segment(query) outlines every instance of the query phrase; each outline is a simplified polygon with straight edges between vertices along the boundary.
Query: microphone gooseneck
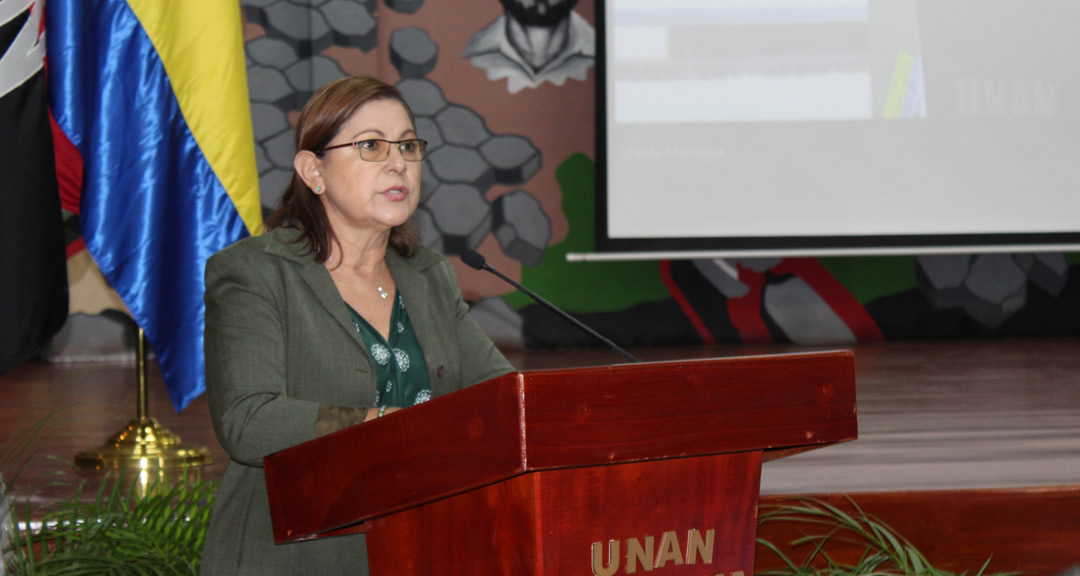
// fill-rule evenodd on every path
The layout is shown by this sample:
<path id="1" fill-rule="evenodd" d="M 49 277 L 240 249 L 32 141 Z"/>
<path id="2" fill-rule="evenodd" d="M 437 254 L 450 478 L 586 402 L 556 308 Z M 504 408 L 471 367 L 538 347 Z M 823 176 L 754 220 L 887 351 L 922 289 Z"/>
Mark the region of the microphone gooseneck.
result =
<path id="1" fill-rule="evenodd" d="M 567 313 L 486 263 L 485 257 L 473 250 L 468 249 L 460 254 L 460 258 L 466 265 L 477 270 L 485 270 L 495 275 L 527 295 L 535 301 L 569 322 L 579 329 L 602 342 L 619 354 L 631 362 L 637 363 L 639 360 L 610 340 Z"/>

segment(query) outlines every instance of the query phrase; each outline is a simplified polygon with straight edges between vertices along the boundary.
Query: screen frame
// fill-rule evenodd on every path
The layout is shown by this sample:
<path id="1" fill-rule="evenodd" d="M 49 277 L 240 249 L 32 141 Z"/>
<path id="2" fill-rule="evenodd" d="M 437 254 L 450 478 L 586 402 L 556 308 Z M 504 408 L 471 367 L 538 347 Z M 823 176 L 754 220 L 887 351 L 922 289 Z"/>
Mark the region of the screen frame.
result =
<path id="1" fill-rule="evenodd" d="M 608 152 L 607 3 L 614 0 L 595 0 L 595 96 L 595 227 L 594 250 L 601 255 L 607 253 L 628 254 L 641 253 L 643 257 L 662 255 L 669 257 L 682 253 L 694 253 L 694 256 L 735 254 L 744 257 L 758 252 L 772 256 L 788 253 L 795 256 L 842 254 L 895 254 L 993 252 L 1044 252 L 1077 250 L 1080 245 L 1080 231 L 1024 233 L 960 233 L 954 234 L 864 235 L 697 237 L 676 238 L 668 237 L 613 238 L 609 236 L 608 205 Z"/>

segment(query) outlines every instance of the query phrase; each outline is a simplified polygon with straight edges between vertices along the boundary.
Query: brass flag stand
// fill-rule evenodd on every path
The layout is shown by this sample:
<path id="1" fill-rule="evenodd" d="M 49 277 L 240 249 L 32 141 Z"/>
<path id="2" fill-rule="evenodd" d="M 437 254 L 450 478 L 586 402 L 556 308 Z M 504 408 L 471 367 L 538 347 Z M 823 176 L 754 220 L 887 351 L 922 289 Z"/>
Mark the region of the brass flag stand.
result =
<path id="1" fill-rule="evenodd" d="M 76 466 L 87 469 L 110 469 L 126 471 L 141 471 L 202 466 L 212 462 L 210 452 L 204 447 L 186 447 L 181 444 L 181 439 L 159 424 L 155 419 L 148 416 L 146 338 L 141 326 L 138 330 L 136 349 L 136 374 L 138 394 L 136 419 L 131 420 L 125 428 L 113 436 L 101 447 L 80 452 L 75 458 Z"/>

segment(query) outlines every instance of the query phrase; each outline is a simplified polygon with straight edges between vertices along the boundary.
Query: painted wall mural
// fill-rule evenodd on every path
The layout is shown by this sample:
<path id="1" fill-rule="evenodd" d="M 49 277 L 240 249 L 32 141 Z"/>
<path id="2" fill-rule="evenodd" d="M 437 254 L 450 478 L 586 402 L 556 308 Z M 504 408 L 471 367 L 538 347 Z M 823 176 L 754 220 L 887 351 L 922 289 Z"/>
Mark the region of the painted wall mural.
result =
<path id="1" fill-rule="evenodd" d="M 593 249 L 595 177 L 594 153 L 595 7 L 592 0 L 242 0 L 250 95 L 263 209 L 268 214 L 287 184 L 292 167 L 292 122 L 315 87 L 348 74 L 371 74 L 398 85 L 415 112 L 418 134 L 431 143 L 424 163 L 422 199 L 416 218 L 423 243 L 452 257 L 468 247 L 482 252 L 493 266 L 518 279 L 623 345 L 672 345 L 729 342 L 784 342 L 812 345 L 913 338 L 966 338 L 1075 334 L 1080 332 L 1080 254 L 959 255 L 955 256 L 568 263 L 564 255 Z M 500 344 L 546 347 L 592 344 L 589 339 L 492 276 L 471 270 L 451 257 L 474 316 Z"/>
<path id="2" fill-rule="evenodd" d="M 487 71 L 487 77 L 494 81 L 506 78 L 508 92 L 514 94 L 526 88 L 535 88 L 546 81 L 561 87 L 568 78 L 584 82 L 595 61 L 595 34 L 592 25 L 573 10 L 578 0 L 500 0 L 506 10 L 488 25 L 473 35 L 462 56 L 470 59 L 473 65 Z"/>
<path id="3" fill-rule="evenodd" d="M 414 111 L 419 135 L 430 142 L 423 168 L 422 199 L 415 219 L 424 244 L 453 257 L 466 248 L 481 250 L 495 266 L 514 277 L 543 263 L 548 246 L 568 233 L 560 205 L 562 193 L 548 159 L 565 159 L 575 154 L 591 154 L 595 136 L 591 128 L 593 91 L 588 74 L 595 60 L 591 15 L 575 9 L 576 2 L 516 0 L 474 2 L 466 9 L 457 3 L 333 0 L 304 7 L 285 0 L 276 2 L 244 0 L 245 42 L 263 211 L 270 212 L 288 181 L 292 167 L 291 121 L 316 86 L 348 74 L 372 74 L 397 85 Z M 510 289 L 498 281 L 457 265 L 466 297 L 478 301 L 475 313 L 499 341 L 522 343 L 523 319 L 502 296 Z"/>

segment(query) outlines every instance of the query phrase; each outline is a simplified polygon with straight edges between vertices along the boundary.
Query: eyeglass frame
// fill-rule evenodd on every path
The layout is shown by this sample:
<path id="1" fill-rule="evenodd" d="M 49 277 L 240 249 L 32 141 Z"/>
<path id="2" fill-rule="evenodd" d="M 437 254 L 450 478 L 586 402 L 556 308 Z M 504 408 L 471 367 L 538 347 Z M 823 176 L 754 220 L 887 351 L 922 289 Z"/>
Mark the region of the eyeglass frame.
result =
<path id="1" fill-rule="evenodd" d="M 326 147 L 316 151 L 316 154 L 322 154 L 327 151 L 335 149 L 350 147 L 355 147 L 361 159 L 368 162 L 385 162 L 389 157 L 392 146 L 388 146 L 386 150 L 386 156 L 378 160 L 369 160 L 364 157 L 359 145 L 366 142 L 384 142 L 390 145 L 397 145 L 403 159 L 408 162 L 419 162 L 423 160 L 426 154 L 427 141 L 423 139 L 413 138 L 397 141 L 392 141 L 387 139 L 375 138 L 366 138 L 364 139 Z M 420 151 L 420 159 L 416 160 L 409 160 L 405 158 L 404 153 L 401 148 L 402 145 L 408 143 L 419 143 Z"/>

